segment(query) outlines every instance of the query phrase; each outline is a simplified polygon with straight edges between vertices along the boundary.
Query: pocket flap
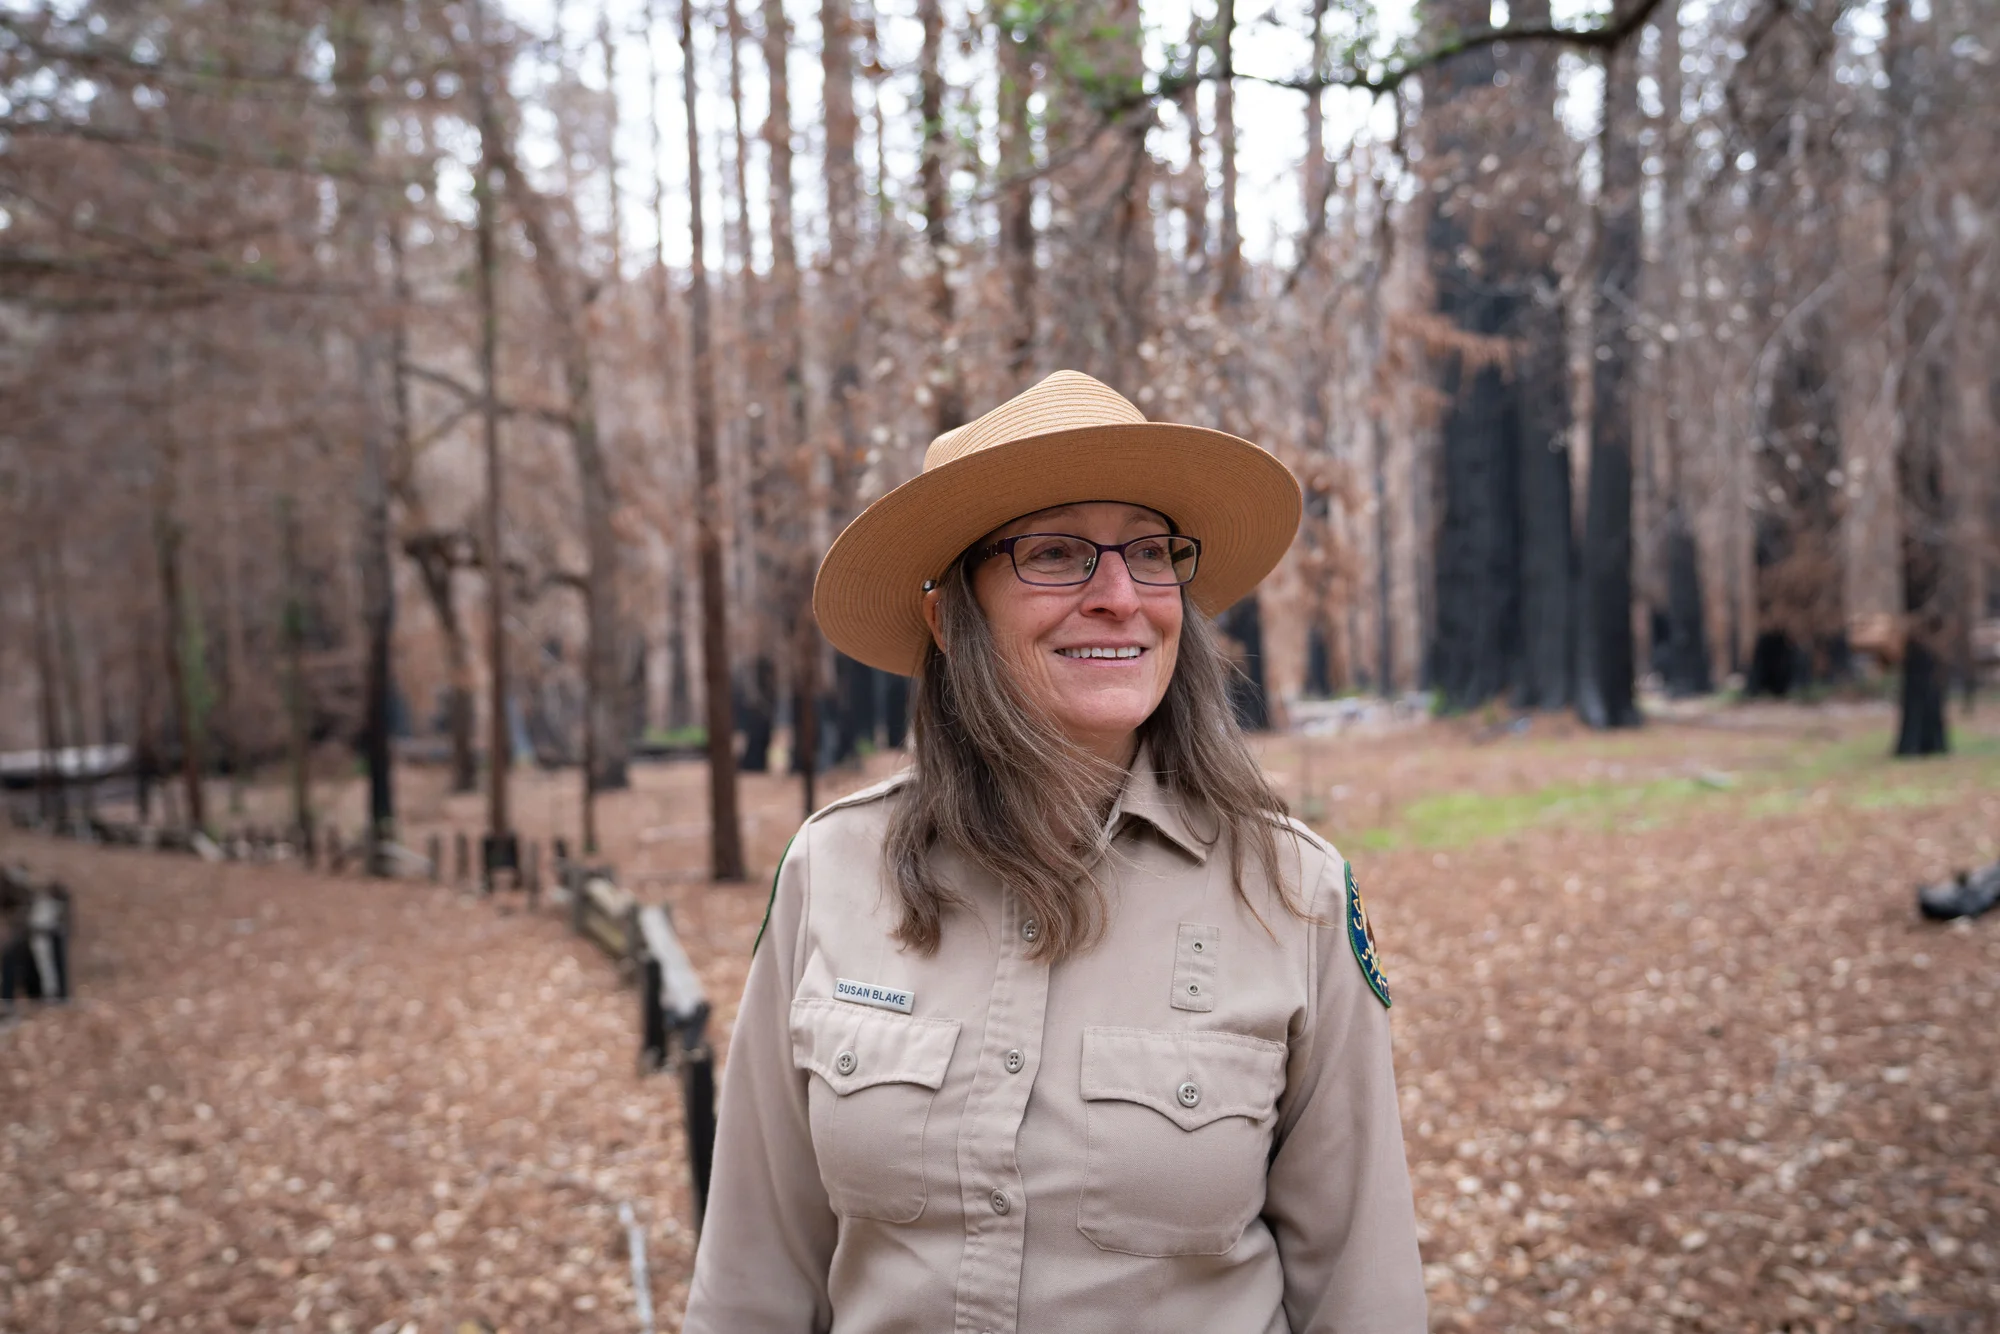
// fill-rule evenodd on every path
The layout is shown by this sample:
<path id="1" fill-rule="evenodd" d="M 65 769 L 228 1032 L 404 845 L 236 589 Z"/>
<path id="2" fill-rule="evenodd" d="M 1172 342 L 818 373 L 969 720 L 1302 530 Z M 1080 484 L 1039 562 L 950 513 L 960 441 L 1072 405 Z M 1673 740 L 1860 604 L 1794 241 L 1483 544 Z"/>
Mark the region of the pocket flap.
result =
<path id="1" fill-rule="evenodd" d="M 1152 1108 L 1185 1130 L 1194 1130 L 1224 1117 L 1241 1116 L 1258 1122 L 1272 1115 L 1282 1082 L 1286 1050 L 1283 1044 L 1231 1033 L 1154 1031 L 1093 1026 L 1084 1030 L 1080 1090 L 1085 1101 L 1123 1100 Z"/>
<path id="2" fill-rule="evenodd" d="M 844 1095 L 878 1084 L 909 1083 L 935 1091 L 942 1085 L 961 1024 L 956 1020 L 916 1017 L 884 1012 L 833 999 L 799 998 L 792 1002 L 790 1021 L 795 1067 L 820 1075 L 837 1094 Z"/>

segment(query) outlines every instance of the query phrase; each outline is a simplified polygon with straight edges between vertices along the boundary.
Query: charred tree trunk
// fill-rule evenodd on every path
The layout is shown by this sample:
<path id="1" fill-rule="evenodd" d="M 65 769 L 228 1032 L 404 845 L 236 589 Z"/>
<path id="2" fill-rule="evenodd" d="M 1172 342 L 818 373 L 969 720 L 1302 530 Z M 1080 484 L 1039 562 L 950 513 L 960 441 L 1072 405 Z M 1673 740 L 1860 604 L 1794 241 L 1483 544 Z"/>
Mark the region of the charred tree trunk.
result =
<path id="1" fill-rule="evenodd" d="M 1590 464 L 1582 562 L 1583 588 L 1579 634 L 1578 713 L 1593 728 L 1638 726 L 1632 617 L 1633 380 L 1637 370 L 1636 341 L 1629 317 L 1637 296 L 1640 249 L 1640 159 L 1635 43 L 1606 52 L 1604 127 L 1600 142 L 1603 167 L 1594 268 L 1594 357 Z"/>
<path id="2" fill-rule="evenodd" d="M 507 603 L 504 569 L 502 472 L 498 392 L 498 259 L 495 232 L 495 184 L 501 174 L 501 133 L 491 88 L 490 53 L 485 41 L 483 11 L 486 0 L 468 0 L 475 67 L 465 73 L 473 91 L 481 143 L 480 160 L 474 186 L 477 293 L 480 325 L 479 354 L 483 459 L 486 487 L 481 544 L 487 584 L 487 650 L 490 699 L 488 745 L 488 835 L 497 839 L 510 833 L 509 786 L 512 751 L 508 716 Z"/>
<path id="3" fill-rule="evenodd" d="M 1682 697 L 1709 694 L 1712 690 L 1696 539 L 1683 511 L 1676 506 L 1669 510 L 1665 548 L 1668 601 L 1665 619 L 1667 635 L 1662 662 L 1662 679 L 1669 696 Z"/>
<path id="4" fill-rule="evenodd" d="M 1575 653 L 1575 561 L 1572 528 L 1565 336 L 1551 236 L 1522 219 L 1561 211 L 1562 165 L 1549 146 L 1555 138 L 1553 56 L 1532 46 L 1472 51 L 1435 70 L 1426 83 L 1435 177 L 1425 241 L 1439 311 L 1469 337 L 1443 361 L 1440 387 L 1448 403 L 1440 427 L 1440 513 L 1436 542 L 1436 611 L 1424 675 L 1450 709 L 1470 709 L 1500 697 L 1526 708 L 1560 708 L 1571 702 Z M 1379 674 L 1388 689 L 1390 628 L 1387 588 L 1386 505 L 1378 493 L 1378 540 L 1382 545 Z M 1459 2 L 1436 12 L 1445 27 L 1470 28 L 1486 21 L 1484 5 Z M 1514 22 L 1546 23 L 1547 4 L 1531 1 L 1515 8 Z"/>
<path id="5" fill-rule="evenodd" d="M 59 528 L 49 555 L 53 596 L 51 606 L 67 719 L 64 731 L 68 744 L 80 750 L 90 744 L 83 703 L 83 674 L 75 626 L 75 605 L 67 575 L 66 551 Z M 78 783 L 78 802 L 86 819 L 93 814 L 95 780 L 84 776 Z"/>
<path id="6" fill-rule="evenodd" d="M 380 205 L 366 183 L 354 186 L 347 225 L 355 280 L 361 293 L 358 328 L 353 331 L 361 438 L 361 583 L 365 631 L 363 753 L 368 775 L 367 871 L 374 876 L 388 873 L 382 845 L 395 837 L 391 740 L 391 638 L 393 630 L 394 592 L 391 572 L 386 461 L 387 403 L 383 380 L 391 364 L 379 310 L 377 247 L 381 238 Z M 336 25 L 334 81 L 344 100 L 350 146 L 366 173 L 376 156 L 376 130 L 369 84 L 375 73 L 366 7 L 356 2 L 342 9 Z"/>
<path id="7" fill-rule="evenodd" d="M 177 518 L 179 451 L 173 423 L 174 354 L 170 349 L 163 357 L 166 401 L 161 412 L 162 448 L 156 464 L 152 500 L 155 555 L 161 581 L 165 652 L 171 693 L 179 734 L 181 763 L 186 795 L 186 815 L 190 829 L 206 829 L 202 784 L 202 719 L 186 657 L 189 623 L 180 562 L 181 529 Z"/>
<path id="8" fill-rule="evenodd" d="M 303 664 L 305 613 L 299 566 L 297 521 L 292 497 L 285 493 L 278 501 L 284 596 L 281 632 L 285 651 L 285 698 L 287 715 L 288 767 L 294 836 L 302 847 L 311 847 L 313 840 L 313 819 L 309 796 L 308 753 L 308 702 Z"/>
<path id="9" fill-rule="evenodd" d="M 31 545 L 27 553 L 31 581 L 33 630 L 41 737 L 38 814 L 45 820 L 59 820 L 67 818 L 67 791 L 60 758 L 65 748 L 61 719 L 51 596 L 45 568 L 45 553 Z"/>
<path id="10" fill-rule="evenodd" d="M 130 659 L 135 680 L 135 706 L 134 763 L 138 822 L 143 826 L 150 823 L 152 811 L 152 790 L 160 764 L 154 721 L 153 707 L 156 673 L 149 669 L 146 645 L 156 641 L 149 615 L 143 614 L 135 620 L 137 632 L 130 646 Z"/>
<path id="11" fill-rule="evenodd" d="M 1886 60 L 1890 82 L 1888 100 L 1897 137 L 1888 181 L 1891 289 L 1901 293 L 1893 355 L 1897 356 L 1898 483 L 1902 516 L 1902 574 L 1906 630 L 1896 756 L 1911 757 L 1946 753 L 1950 749 L 1945 710 L 1956 598 L 1952 597 L 1951 517 L 1946 478 L 1944 405 L 1950 388 L 1936 334 L 1944 318 L 1945 295 L 1935 239 L 1927 233 L 1926 221 L 1942 213 L 1925 170 L 1926 133 L 1936 112 L 1935 69 L 1911 0 L 1891 0 L 1887 8 Z"/>
<path id="12" fill-rule="evenodd" d="M 721 504 L 715 440 L 715 396 L 707 273 L 705 262 L 697 79 L 693 37 L 693 0 L 682 0 L 680 41 L 682 52 L 689 180 L 690 238 L 690 324 L 699 564 L 700 569 L 710 789 L 712 875 L 715 880 L 741 880 L 745 875 L 738 809 L 723 556 L 719 523 Z"/>

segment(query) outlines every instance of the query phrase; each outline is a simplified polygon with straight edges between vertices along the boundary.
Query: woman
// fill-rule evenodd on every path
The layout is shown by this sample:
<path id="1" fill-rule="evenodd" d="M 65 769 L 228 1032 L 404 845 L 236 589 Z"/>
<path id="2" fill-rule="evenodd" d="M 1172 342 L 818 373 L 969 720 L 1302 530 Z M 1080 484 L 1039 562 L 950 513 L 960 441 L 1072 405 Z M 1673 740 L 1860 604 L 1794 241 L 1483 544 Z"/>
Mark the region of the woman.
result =
<path id="1" fill-rule="evenodd" d="M 1227 712 L 1225 661 L 1205 618 L 1251 590 L 1290 545 L 1301 511 L 1296 479 L 1265 451 L 1221 432 L 1156 423 L 1094 379 L 1063 372 L 931 445 L 923 474 L 881 499 L 841 533 L 820 569 L 814 609 L 829 640 L 859 661 L 915 675 L 913 768 L 813 815 L 784 854 L 737 1020 L 724 1079 L 714 1180 L 684 1327 L 691 1334 L 1068 1334 L 1072 1331 L 1412 1334 L 1426 1319 L 1382 981 L 1352 876 L 1334 850 L 1284 815 Z"/>

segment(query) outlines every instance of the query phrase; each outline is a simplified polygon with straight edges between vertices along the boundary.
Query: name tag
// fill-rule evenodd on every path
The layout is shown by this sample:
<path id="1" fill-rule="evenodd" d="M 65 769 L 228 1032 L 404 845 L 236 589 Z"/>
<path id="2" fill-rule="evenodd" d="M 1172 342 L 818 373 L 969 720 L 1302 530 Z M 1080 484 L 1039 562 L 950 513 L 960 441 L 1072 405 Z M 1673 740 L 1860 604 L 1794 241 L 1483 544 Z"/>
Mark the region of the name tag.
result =
<path id="1" fill-rule="evenodd" d="M 906 1014 L 912 1012 L 914 996 L 913 992 L 845 979 L 836 979 L 834 995 L 839 999 L 896 1011 Z"/>

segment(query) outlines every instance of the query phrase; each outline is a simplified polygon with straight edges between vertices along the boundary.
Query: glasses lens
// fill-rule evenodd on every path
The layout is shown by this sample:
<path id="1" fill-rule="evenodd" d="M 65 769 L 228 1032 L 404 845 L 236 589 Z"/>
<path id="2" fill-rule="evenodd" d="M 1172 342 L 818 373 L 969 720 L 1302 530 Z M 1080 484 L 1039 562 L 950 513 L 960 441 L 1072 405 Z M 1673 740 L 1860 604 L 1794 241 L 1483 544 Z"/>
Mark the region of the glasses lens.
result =
<path id="1" fill-rule="evenodd" d="M 1060 585 L 1085 582 L 1093 572 L 1097 552 L 1094 546 L 1077 538 L 1056 534 L 1038 534 L 1022 537 L 1013 547 L 1013 564 L 1021 579 L 1031 584 Z"/>
<path id="2" fill-rule="evenodd" d="M 1161 585 L 1184 584 L 1193 578 L 1198 548 L 1189 538 L 1168 535 L 1138 540 L 1125 548 L 1126 561 L 1133 580 L 1138 583 Z"/>

